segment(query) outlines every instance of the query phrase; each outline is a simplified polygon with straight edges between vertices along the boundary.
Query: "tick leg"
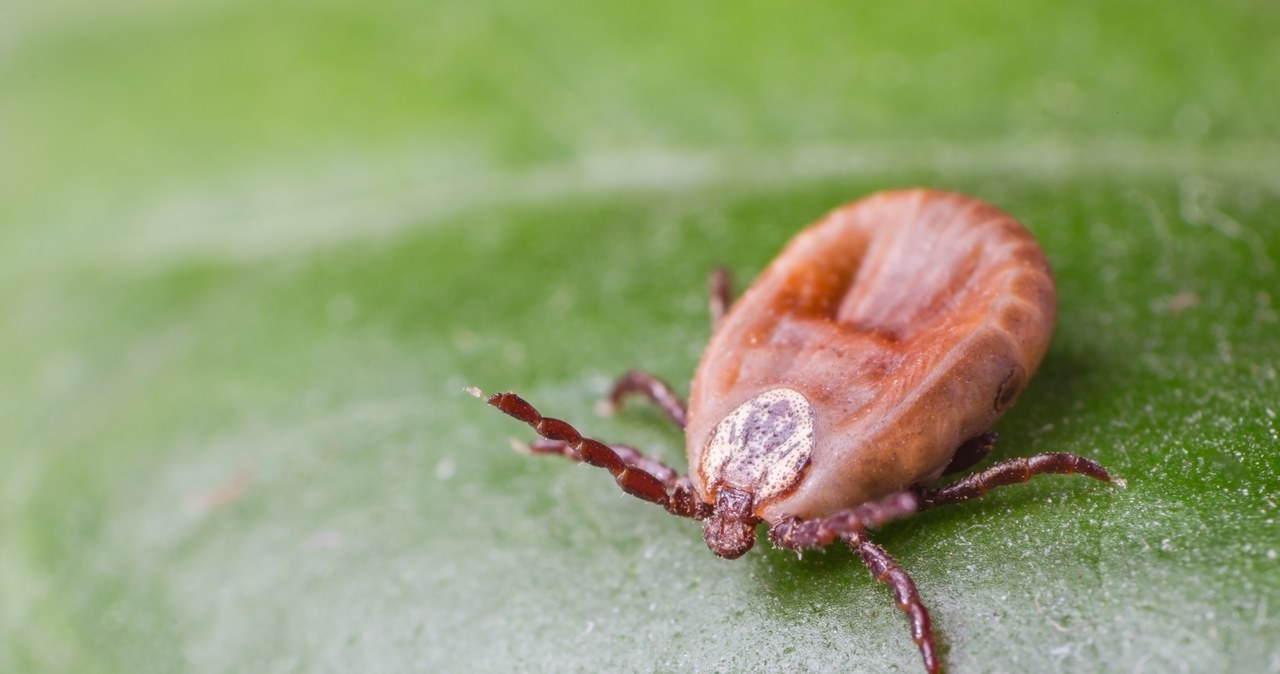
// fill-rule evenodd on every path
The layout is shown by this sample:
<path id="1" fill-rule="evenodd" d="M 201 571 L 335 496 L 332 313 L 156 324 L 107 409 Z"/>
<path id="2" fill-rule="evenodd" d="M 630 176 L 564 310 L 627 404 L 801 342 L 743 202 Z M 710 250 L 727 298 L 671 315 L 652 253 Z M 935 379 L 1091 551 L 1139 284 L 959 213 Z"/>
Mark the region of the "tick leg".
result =
<path id="1" fill-rule="evenodd" d="M 660 480 L 667 489 L 675 488 L 680 477 L 677 471 L 660 460 L 643 454 L 632 446 L 612 444 L 608 446 L 628 465 L 649 473 Z M 526 445 L 530 453 L 537 454 L 558 454 L 574 461 L 579 460 L 568 443 L 562 441 L 539 438 Z"/>
<path id="2" fill-rule="evenodd" d="M 1031 477 L 1040 474 L 1067 474 L 1078 473 L 1105 482 L 1111 482 L 1112 478 L 1102 466 L 1088 459 L 1067 453 L 1047 453 L 1030 457 L 1018 458 L 999 463 L 981 472 L 964 478 L 950 485 L 934 490 L 918 490 L 920 510 L 941 505 L 955 503 L 979 497 L 994 488 L 1027 482 Z"/>
<path id="3" fill-rule="evenodd" d="M 775 546 L 786 549 L 799 550 L 824 547 L 840 537 L 861 535 L 866 529 L 879 527 L 893 520 L 914 514 L 918 509 L 917 496 L 910 491 L 902 491 L 876 501 L 868 502 L 821 519 L 801 520 L 791 518 L 772 524 L 768 536 Z"/>
<path id="4" fill-rule="evenodd" d="M 670 495 L 663 479 L 638 466 L 630 465 L 612 448 L 596 440 L 584 437 L 569 422 L 544 416 L 528 402 L 513 393 L 499 393 L 487 397 L 486 402 L 512 417 L 529 425 L 543 438 L 563 444 L 568 451 L 559 450 L 571 459 L 606 469 L 623 491 L 636 497 L 662 506 L 671 514 L 702 520 L 710 513 L 710 506 L 699 498 L 687 479 L 678 479 Z M 478 390 L 468 389 L 478 397 L 482 396 Z"/>
<path id="5" fill-rule="evenodd" d="M 952 460 L 944 470 L 944 474 L 952 474 L 963 471 L 977 464 L 991 452 L 997 440 L 997 435 L 991 432 L 987 432 L 971 438 L 960 445 L 953 456 Z"/>
<path id="6" fill-rule="evenodd" d="M 930 617 L 909 574 L 882 548 L 870 541 L 863 535 L 848 535 L 843 537 L 848 546 L 861 557 L 863 562 L 876 580 L 890 587 L 897 605 L 910 618 L 912 639 L 919 648 L 926 670 L 930 674 L 939 674 L 940 666 L 932 634 Z"/>
<path id="7" fill-rule="evenodd" d="M 616 381 L 605 402 L 606 411 L 611 412 L 621 406 L 624 398 L 632 394 L 641 395 L 657 406 L 677 427 L 683 429 L 686 423 L 687 415 L 684 403 L 670 386 L 655 376 L 639 370 L 632 370 L 627 372 Z"/>
<path id="8" fill-rule="evenodd" d="M 732 303 L 732 279 L 728 270 L 723 267 L 716 267 L 711 270 L 708 283 L 709 289 L 709 308 L 713 331 L 717 328 L 730 307 Z"/>

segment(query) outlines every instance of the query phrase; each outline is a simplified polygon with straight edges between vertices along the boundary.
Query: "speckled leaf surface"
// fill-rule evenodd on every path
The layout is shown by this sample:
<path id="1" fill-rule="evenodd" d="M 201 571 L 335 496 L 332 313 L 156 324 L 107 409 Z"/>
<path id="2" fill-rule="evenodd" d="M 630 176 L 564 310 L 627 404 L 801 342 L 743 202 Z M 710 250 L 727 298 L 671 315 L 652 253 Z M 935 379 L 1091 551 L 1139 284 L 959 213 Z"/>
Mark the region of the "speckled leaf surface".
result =
<path id="1" fill-rule="evenodd" d="M 968 192 L 1010 211 L 1038 236 L 1059 278 L 1059 326 L 1041 371 L 1001 423 L 996 458 L 1063 450 L 1096 458 L 1128 481 L 1124 490 L 1073 477 L 1048 477 L 889 526 L 876 537 L 917 579 L 951 672 L 1280 672 L 1280 34 L 1274 3 L 822 3 L 799 9 L 774 3 L 386 2 L 21 2 L 0 12 L 0 672 L 920 671 L 902 614 L 846 550 L 796 556 L 761 547 L 734 563 L 712 557 L 694 526 L 621 494 L 601 471 L 510 451 L 529 431 L 464 394 L 463 386 L 516 391 L 594 435 L 682 461 L 681 437 L 640 404 L 602 418 L 592 408 L 616 373 L 642 366 L 685 388 L 708 334 L 704 274 L 717 263 L 750 280 L 794 232 L 833 207 L 876 190 L 919 184 Z"/>

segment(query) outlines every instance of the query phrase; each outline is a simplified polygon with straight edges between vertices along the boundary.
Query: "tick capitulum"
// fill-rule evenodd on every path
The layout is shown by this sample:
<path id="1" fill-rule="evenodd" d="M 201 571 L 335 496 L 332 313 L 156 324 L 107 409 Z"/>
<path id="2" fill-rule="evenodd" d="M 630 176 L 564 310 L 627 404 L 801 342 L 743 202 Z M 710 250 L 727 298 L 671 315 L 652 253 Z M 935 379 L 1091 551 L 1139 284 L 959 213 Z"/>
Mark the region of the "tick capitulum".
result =
<path id="1" fill-rule="evenodd" d="M 712 336 L 693 379 L 688 408 L 666 383 L 637 370 L 620 377 L 606 400 L 613 407 L 635 394 L 654 402 L 685 434 L 689 468 L 687 476 L 625 445 L 608 445 L 583 436 L 567 422 L 547 417 L 514 393 L 492 394 L 486 402 L 530 426 L 542 437 L 529 445 L 534 454 L 555 454 L 607 469 L 621 489 L 679 516 L 703 521 L 703 536 L 713 553 L 732 560 L 754 547 L 756 526 L 765 522 L 773 545 L 798 551 L 844 541 L 891 592 L 908 619 L 928 673 L 941 671 L 928 614 L 909 575 L 867 535 L 868 530 L 928 508 L 974 499 L 992 488 L 1024 482 L 1041 473 L 1078 473 L 1110 483 L 1109 473 L 1094 461 L 1057 452 L 1009 460 L 942 487 L 931 487 L 941 476 L 967 469 L 988 455 L 996 439 L 990 426 L 1011 405 L 1044 355 L 1054 323 L 1055 293 L 1047 262 L 1031 235 L 1013 219 L 986 203 L 960 195 L 924 189 L 879 194 L 837 210 L 796 236 L 737 302 L 732 303 L 728 275 L 717 270 L 711 277 Z"/>

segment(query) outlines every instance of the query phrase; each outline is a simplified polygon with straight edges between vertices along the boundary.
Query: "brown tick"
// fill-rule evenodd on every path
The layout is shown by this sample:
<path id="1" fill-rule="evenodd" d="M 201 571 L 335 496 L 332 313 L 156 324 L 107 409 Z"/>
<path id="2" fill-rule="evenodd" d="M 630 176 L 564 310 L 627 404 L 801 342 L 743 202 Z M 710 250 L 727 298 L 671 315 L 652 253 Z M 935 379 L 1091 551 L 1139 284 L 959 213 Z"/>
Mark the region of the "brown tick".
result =
<path id="1" fill-rule="evenodd" d="M 877 580 L 890 586 L 898 607 L 907 614 L 927 672 L 941 670 L 927 612 L 909 575 L 867 535 L 867 530 L 919 511 L 975 498 L 996 487 L 1024 482 L 1040 473 L 1080 474 L 1109 483 L 1109 473 L 1095 462 L 1072 454 L 1052 453 L 1005 461 L 945 486 L 930 488 L 941 476 L 972 467 L 992 450 L 992 424 L 1014 401 L 1045 354 L 1055 317 L 1055 289 L 1045 257 L 1031 235 L 1017 222 L 989 204 L 961 195 L 921 189 L 878 194 L 837 210 L 796 236 L 731 308 L 728 274 L 717 270 L 710 279 L 713 334 L 692 381 L 688 409 L 668 385 L 650 375 L 632 370 L 618 380 L 607 400 L 615 408 L 627 395 L 638 394 L 655 403 L 685 433 L 689 470 L 687 477 L 628 446 L 605 444 L 583 436 L 567 422 L 547 417 L 512 392 L 490 395 L 486 402 L 532 427 L 542 437 L 529 447 L 534 453 L 557 454 L 608 470 L 623 490 L 679 516 L 702 521 L 705 543 L 720 557 L 735 559 L 754 546 L 756 526 L 763 521 L 774 546 L 800 551 L 842 540 L 860 557 Z"/>

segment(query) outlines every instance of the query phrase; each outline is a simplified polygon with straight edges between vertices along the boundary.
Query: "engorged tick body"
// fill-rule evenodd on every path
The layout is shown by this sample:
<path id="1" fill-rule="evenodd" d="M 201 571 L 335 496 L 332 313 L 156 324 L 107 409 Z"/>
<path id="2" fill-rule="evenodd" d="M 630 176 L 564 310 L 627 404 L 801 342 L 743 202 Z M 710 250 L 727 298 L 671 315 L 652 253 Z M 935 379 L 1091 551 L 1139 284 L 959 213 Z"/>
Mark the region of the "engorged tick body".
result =
<path id="1" fill-rule="evenodd" d="M 912 632 L 929 672 L 940 671 L 927 614 L 908 575 L 867 536 L 866 530 L 926 508 L 976 497 L 993 487 L 1022 482 L 1039 473 L 1079 473 L 1110 482 L 1102 466 L 1071 454 L 1048 454 L 1006 461 L 943 488 L 928 488 L 943 475 L 970 467 L 988 454 L 995 439 L 989 428 L 1014 400 L 1045 353 L 1054 321 L 1055 293 L 1047 262 L 1031 235 L 1007 214 L 970 197 L 928 190 L 882 193 L 838 210 L 796 236 L 730 309 L 727 275 L 712 275 L 713 334 L 693 379 L 687 411 L 666 383 L 634 370 L 620 378 L 609 398 L 615 407 L 627 394 L 640 393 L 660 406 L 685 431 L 689 470 L 687 477 L 625 445 L 608 446 L 582 436 L 565 422 L 546 417 L 513 393 L 493 394 L 488 402 L 532 426 L 543 438 L 530 446 L 537 453 L 556 453 L 608 469 L 623 489 L 680 516 L 703 520 L 707 545 L 721 557 L 736 558 L 754 546 L 756 525 L 764 521 L 775 546 L 798 550 L 842 540 L 861 556 L 878 580 L 890 584 L 898 604 L 911 618 Z"/>

